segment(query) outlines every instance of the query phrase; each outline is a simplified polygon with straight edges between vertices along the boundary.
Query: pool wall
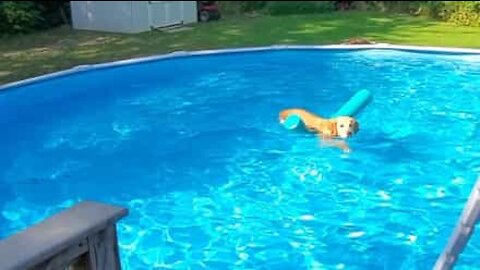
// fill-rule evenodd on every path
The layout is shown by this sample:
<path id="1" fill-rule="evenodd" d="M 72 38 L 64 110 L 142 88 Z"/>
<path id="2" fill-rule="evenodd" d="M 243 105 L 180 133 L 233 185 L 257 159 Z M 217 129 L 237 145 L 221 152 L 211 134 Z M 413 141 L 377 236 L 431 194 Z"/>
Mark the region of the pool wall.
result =
<path id="1" fill-rule="evenodd" d="M 378 50 L 392 50 L 425 53 L 433 53 L 447 55 L 480 55 L 480 49 L 436 47 L 418 46 L 397 45 L 385 43 L 377 43 L 379 44 L 351 45 L 338 44 L 332 45 L 277 45 L 258 47 L 237 48 L 227 49 L 192 51 L 177 51 L 165 54 L 108 62 L 97 64 L 85 65 L 81 65 L 68 69 L 5 84 L 0 86 L 0 91 L 9 90 L 38 82 L 74 74 L 131 65 L 167 59 L 195 56 L 222 54 L 232 54 L 250 52 L 248 53 L 275 50 L 327 50 L 344 51 L 367 50 L 375 49 Z"/>

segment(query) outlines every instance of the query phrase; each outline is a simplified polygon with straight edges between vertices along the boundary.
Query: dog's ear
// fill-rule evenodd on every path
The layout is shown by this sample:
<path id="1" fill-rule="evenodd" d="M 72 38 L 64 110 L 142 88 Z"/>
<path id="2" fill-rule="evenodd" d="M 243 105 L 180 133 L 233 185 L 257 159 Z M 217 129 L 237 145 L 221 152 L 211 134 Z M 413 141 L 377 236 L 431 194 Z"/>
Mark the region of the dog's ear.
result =
<path id="1" fill-rule="evenodd" d="M 354 121 L 354 126 L 356 132 L 357 130 L 357 133 L 360 129 L 360 125 L 358 121 Z"/>
<path id="2" fill-rule="evenodd" d="M 338 136 L 338 131 L 337 126 L 338 122 L 337 119 L 330 119 L 332 120 L 328 121 L 328 129 L 330 136 L 334 137 Z"/>

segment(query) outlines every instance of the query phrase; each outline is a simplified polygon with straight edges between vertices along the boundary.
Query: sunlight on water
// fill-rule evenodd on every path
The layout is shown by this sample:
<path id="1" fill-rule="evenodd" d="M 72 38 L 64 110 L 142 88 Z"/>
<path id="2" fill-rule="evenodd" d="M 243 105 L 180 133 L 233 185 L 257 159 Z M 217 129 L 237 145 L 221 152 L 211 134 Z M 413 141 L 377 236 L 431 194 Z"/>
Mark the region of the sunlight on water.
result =
<path id="1" fill-rule="evenodd" d="M 131 213 L 118 226 L 122 263 L 125 269 L 430 269 L 446 242 L 480 169 L 479 153 L 480 69 L 477 56 L 426 54 L 385 50 L 324 52 L 295 50 L 218 55 L 167 60 L 79 74 L 27 86 L 0 94 L 0 125 L 2 130 L 0 170 L 0 236 L 5 237 L 83 200 L 96 200 L 128 207 Z M 375 98 L 359 116 L 360 132 L 349 143 L 354 152 L 345 154 L 336 149 L 320 148 L 316 137 L 284 130 L 278 123 L 278 111 L 290 107 L 303 107 L 325 116 L 331 114 L 356 91 L 367 88 Z M 473 269 L 480 252 L 476 234 L 459 260 L 459 269 Z"/>

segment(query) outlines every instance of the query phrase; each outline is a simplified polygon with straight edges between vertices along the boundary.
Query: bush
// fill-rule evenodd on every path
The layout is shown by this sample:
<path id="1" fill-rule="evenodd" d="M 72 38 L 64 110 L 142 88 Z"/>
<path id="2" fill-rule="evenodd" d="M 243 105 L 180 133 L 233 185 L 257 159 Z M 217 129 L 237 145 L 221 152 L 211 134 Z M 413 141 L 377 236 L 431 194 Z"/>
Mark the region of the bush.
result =
<path id="1" fill-rule="evenodd" d="M 422 1 L 419 14 L 449 22 L 459 25 L 474 26 L 480 26 L 480 1 Z"/>
<path id="2" fill-rule="evenodd" d="M 0 36 L 4 34 L 24 33 L 34 31 L 32 30 L 47 29 L 61 25 L 70 23 L 70 14 L 69 1 L 0 1 Z"/>
<path id="3" fill-rule="evenodd" d="M 385 8 L 384 1 L 352 1 L 351 9 L 363 11 L 385 11 Z"/>
<path id="4" fill-rule="evenodd" d="M 408 13 L 416 13 L 422 5 L 424 3 L 429 1 L 352 1 L 352 9 L 367 11 L 391 12 Z M 437 1 L 431 1 L 434 2 L 439 2 Z"/>
<path id="5" fill-rule="evenodd" d="M 66 24 L 71 24 L 70 7 L 70 1 L 35 1 L 38 10 L 40 11 L 42 19 L 42 24 L 40 25 L 40 29 L 47 29 L 61 25 Z"/>
<path id="6" fill-rule="evenodd" d="M 446 21 L 454 23 L 458 25 L 475 26 L 480 26 L 480 1 L 442 1 L 444 6 L 443 5 L 441 17 Z"/>
<path id="7" fill-rule="evenodd" d="M 266 6 L 268 1 L 241 1 L 241 11 L 245 12 L 256 11 L 264 9 Z"/>
<path id="8" fill-rule="evenodd" d="M 348 9 L 368 11 L 390 12 L 395 13 L 406 13 L 416 15 L 422 15 L 454 23 L 458 25 L 463 25 L 480 26 L 480 1 L 218 1 L 224 13 L 236 14 L 256 10 L 263 10 L 272 15 L 304 14 L 309 13 L 322 13 L 340 9 L 346 5 Z"/>
<path id="9" fill-rule="evenodd" d="M 265 11 L 270 14 L 275 15 L 300 14 L 313 13 L 319 13 L 333 11 L 335 8 L 335 1 L 219 1 L 218 3 L 222 13 L 229 14 L 237 14 L 254 11 Z"/>
<path id="10" fill-rule="evenodd" d="M 220 11 L 223 14 L 238 14 L 242 12 L 241 10 L 241 6 L 243 1 L 219 1 L 218 4 Z"/>
<path id="11" fill-rule="evenodd" d="M 0 4 L 0 34 L 13 33 L 24 33 L 29 32 L 33 30 L 38 26 L 41 21 L 40 12 L 36 7 L 34 1 L 2 1 Z"/>
<path id="12" fill-rule="evenodd" d="M 421 15 L 432 18 L 437 19 L 442 19 L 444 6 L 442 1 L 423 1 L 420 5 L 419 9 L 416 15 Z"/>
<path id="13" fill-rule="evenodd" d="M 428 16 L 432 18 L 454 23 L 458 25 L 476 26 L 480 26 L 480 1 L 353 1 L 351 9 L 387 12 L 397 12 Z"/>
<path id="14" fill-rule="evenodd" d="M 335 10 L 335 1 L 268 1 L 266 8 L 268 13 L 272 15 L 281 15 L 300 14 L 317 13 L 321 13 L 330 12 Z"/>
<path id="15" fill-rule="evenodd" d="M 218 1 L 218 4 L 221 12 L 227 14 L 239 14 L 245 12 L 258 11 L 264 9 L 267 4 L 268 1 Z"/>

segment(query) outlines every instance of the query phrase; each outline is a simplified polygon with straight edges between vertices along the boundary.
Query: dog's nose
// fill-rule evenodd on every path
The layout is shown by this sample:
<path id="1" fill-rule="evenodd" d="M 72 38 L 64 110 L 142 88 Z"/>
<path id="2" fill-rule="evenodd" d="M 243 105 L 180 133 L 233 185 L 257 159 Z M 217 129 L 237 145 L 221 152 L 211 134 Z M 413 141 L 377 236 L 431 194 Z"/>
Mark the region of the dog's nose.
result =
<path id="1" fill-rule="evenodd" d="M 349 130 L 347 133 L 348 136 L 351 136 L 352 134 L 351 130 L 350 132 Z"/>

